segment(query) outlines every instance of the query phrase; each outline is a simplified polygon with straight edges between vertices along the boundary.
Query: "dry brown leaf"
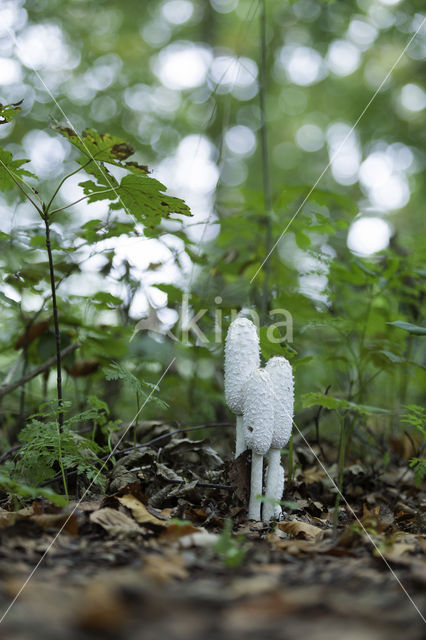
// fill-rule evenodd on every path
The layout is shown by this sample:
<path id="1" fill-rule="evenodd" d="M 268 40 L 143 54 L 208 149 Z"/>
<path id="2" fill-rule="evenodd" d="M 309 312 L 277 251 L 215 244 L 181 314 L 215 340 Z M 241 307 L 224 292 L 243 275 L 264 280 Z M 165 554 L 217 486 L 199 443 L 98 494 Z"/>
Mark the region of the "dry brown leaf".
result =
<path id="1" fill-rule="evenodd" d="M 188 577 L 188 573 L 185 567 L 185 562 L 182 556 L 176 554 L 170 555 L 151 554 L 144 557 L 144 561 L 143 574 L 147 577 L 152 579 L 160 583 L 166 583 L 175 580 L 182 580 Z"/>
<path id="2" fill-rule="evenodd" d="M 402 543 L 397 543 L 393 544 L 388 553 L 385 553 L 385 556 L 390 557 L 394 559 L 399 557 L 410 552 L 416 552 L 416 545 L 412 543 L 406 543 L 400 542 Z"/>
<path id="3" fill-rule="evenodd" d="M 312 484 L 316 482 L 320 482 L 326 475 L 325 471 L 320 469 L 316 466 L 304 470 L 303 475 L 307 485 Z"/>
<path id="4" fill-rule="evenodd" d="M 78 523 L 76 515 L 73 513 L 69 514 L 65 513 L 59 514 L 48 514 L 34 515 L 29 517 L 29 520 L 33 522 L 43 530 L 51 528 L 60 529 L 72 535 L 78 535 Z"/>
<path id="5" fill-rule="evenodd" d="M 9 527 L 14 525 L 17 519 L 18 515 L 16 512 L 12 512 L 2 509 L 0 509 L 0 529 Z"/>
<path id="6" fill-rule="evenodd" d="M 229 587 L 229 592 L 233 598 L 249 597 L 266 593 L 275 590 L 279 584 L 279 575 L 255 575 L 248 577 L 249 576 L 238 577 L 232 581 Z"/>
<path id="7" fill-rule="evenodd" d="M 156 528 L 165 528 L 167 525 L 167 520 L 162 520 L 148 511 L 148 509 L 136 498 L 131 493 L 117 498 L 120 503 L 131 511 L 134 518 L 139 524 L 142 524 L 150 528 L 153 526 Z"/>
<path id="8" fill-rule="evenodd" d="M 401 564 L 411 564 L 415 558 L 408 556 L 409 552 L 413 552 L 417 551 L 415 543 L 396 542 L 387 549 L 380 551 L 377 548 L 373 549 L 373 555 L 377 557 L 384 557 L 389 561 Z"/>
<path id="9" fill-rule="evenodd" d="M 91 374 L 92 373 L 96 372 L 100 365 L 99 359 L 95 358 L 87 358 L 89 359 L 79 360 L 75 361 L 71 368 L 66 368 L 67 372 L 73 377 L 83 377 Z"/>
<path id="10" fill-rule="evenodd" d="M 102 500 L 87 500 L 81 501 L 71 500 L 68 504 L 68 508 L 72 510 L 76 509 L 75 510 L 79 512 L 92 512 L 98 510 L 102 504 Z"/>
<path id="11" fill-rule="evenodd" d="M 33 324 L 24 331 L 17 339 L 15 345 L 16 350 L 26 345 L 28 345 L 41 335 L 48 329 L 49 325 L 49 321 L 40 321 Z"/>
<path id="12" fill-rule="evenodd" d="M 317 544 L 313 540 L 291 539 L 284 540 L 278 536 L 272 534 L 266 537 L 276 551 L 282 551 L 291 555 L 299 556 L 304 555 L 307 553 L 313 553 L 317 551 Z"/>
<path id="13" fill-rule="evenodd" d="M 110 634 L 120 630 L 128 617 L 128 611 L 123 601 L 118 596 L 108 583 L 99 580 L 88 585 L 82 594 L 82 598 L 79 606 L 75 613 L 76 622 L 79 627 L 89 631 Z"/>
<path id="14" fill-rule="evenodd" d="M 100 526 L 107 531 L 110 535 L 124 537 L 133 536 L 145 533 L 145 531 L 134 522 L 134 520 L 125 514 L 109 507 L 105 507 L 90 514 L 90 520 L 91 522 Z"/>
<path id="15" fill-rule="evenodd" d="M 426 553 L 426 536 L 424 535 L 419 535 L 417 536 L 416 537 L 418 542 L 423 553 Z"/>
<path id="16" fill-rule="evenodd" d="M 166 529 L 159 535 L 159 540 L 173 542 L 185 536 L 195 533 L 201 532 L 201 529 L 194 526 L 190 523 L 180 524 L 175 522 L 171 522 L 167 524 Z"/>
<path id="17" fill-rule="evenodd" d="M 278 529 L 293 537 L 299 538 L 303 540 L 317 540 L 323 537 L 323 530 L 320 528 L 301 521 L 291 521 L 289 522 L 281 522 L 277 524 Z"/>

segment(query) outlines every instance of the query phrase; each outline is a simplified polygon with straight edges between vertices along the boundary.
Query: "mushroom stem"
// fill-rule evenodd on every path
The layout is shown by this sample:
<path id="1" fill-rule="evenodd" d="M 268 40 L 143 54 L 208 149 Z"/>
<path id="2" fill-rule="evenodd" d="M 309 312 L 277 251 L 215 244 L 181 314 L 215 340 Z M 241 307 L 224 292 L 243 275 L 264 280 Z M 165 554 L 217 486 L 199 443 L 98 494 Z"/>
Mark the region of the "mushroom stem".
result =
<path id="1" fill-rule="evenodd" d="M 252 520 L 261 521 L 261 503 L 257 496 L 262 494 L 263 470 L 263 455 L 259 454 L 252 450 L 251 477 L 250 498 L 249 503 L 248 518 Z"/>
<path id="2" fill-rule="evenodd" d="M 271 500 L 263 503 L 263 520 L 268 521 L 275 517 L 279 517 L 281 514 L 281 509 L 280 505 L 273 502 L 281 500 L 284 486 L 284 471 L 281 465 L 281 451 L 277 448 L 271 448 L 268 454 L 268 464 L 266 480 L 266 487 L 265 496 Z"/>
<path id="3" fill-rule="evenodd" d="M 246 450 L 246 446 L 244 433 L 243 420 L 243 415 L 236 415 L 236 434 L 235 455 L 235 459 L 242 453 Z"/>

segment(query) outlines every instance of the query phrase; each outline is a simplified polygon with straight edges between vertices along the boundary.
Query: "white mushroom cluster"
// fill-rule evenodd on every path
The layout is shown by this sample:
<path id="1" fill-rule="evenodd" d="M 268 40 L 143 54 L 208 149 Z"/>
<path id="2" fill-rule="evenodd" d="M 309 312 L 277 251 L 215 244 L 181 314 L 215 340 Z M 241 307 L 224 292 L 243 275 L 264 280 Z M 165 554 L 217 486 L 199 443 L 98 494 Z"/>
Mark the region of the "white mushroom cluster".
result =
<path id="1" fill-rule="evenodd" d="M 284 486 L 284 470 L 281 464 L 280 450 L 288 443 L 292 431 L 294 396 L 294 385 L 291 365 L 284 357 L 275 356 L 270 359 L 264 368 L 260 368 L 260 352 L 259 341 L 255 325 L 246 318 L 238 318 L 231 323 L 227 336 L 225 348 L 225 395 L 228 406 L 237 415 L 235 458 L 247 449 L 251 449 L 252 455 L 250 498 L 248 515 L 249 519 L 267 521 L 281 516 L 281 508 L 278 502 L 282 497 Z M 266 487 L 263 493 L 263 459 L 267 455 Z M 257 497 L 264 494 L 266 499 L 263 503 Z"/>

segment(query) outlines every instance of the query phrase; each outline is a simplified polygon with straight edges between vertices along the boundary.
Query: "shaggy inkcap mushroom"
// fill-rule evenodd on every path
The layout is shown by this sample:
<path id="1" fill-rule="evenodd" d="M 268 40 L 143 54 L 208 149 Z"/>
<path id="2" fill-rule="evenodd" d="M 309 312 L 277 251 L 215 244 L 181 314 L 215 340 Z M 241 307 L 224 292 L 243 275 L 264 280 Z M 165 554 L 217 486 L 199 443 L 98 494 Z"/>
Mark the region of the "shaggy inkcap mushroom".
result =
<path id="1" fill-rule="evenodd" d="M 282 510 L 281 505 L 276 503 L 276 501 L 281 500 L 284 489 L 284 469 L 280 463 L 280 451 L 275 449 L 271 449 L 268 455 L 268 465 L 266 477 L 266 487 L 265 496 L 272 499 L 271 503 L 267 501 L 263 504 L 262 517 L 262 521 L 268 521 L 273 518 L 279 519 L 282 514 Z M 278 454 L 278 463 L 274 468 L 273 459 L 276 451 Z"/>
<path id="2" fill-rule="evenodd" d="M 274 424 L 271 448 L 268 454 L 268 466 L 266 484 L 266 497 L 271 498 L 272 502 L 265 502 L 263 510 L 263 520 L 268 520 L 281 515 L 281 507 L 273 504 L 273 500 L 281 500 L 284 487 L 284 471 L 281 465 L 280 449 L 288 443 L 291 435 L 293 419 L 294 395 L 294 388 L 292 368 L 289 362 L 283 357 L 273 357 L 268 362 L 265 369 L 269 374 L 272 382 L 274 393 Z"/>
<path id="3" fill-rule="evenodd" d="M 243 405 L 243 389 L 246 382 L 252 372 L 260 367 L 259 339 L 255 325 L 248 318 L 236 318 L 231 324 L 227 334 L 225 346 L 225 395 L 228 406 L 237 416 L 236 433 L 236 445 L 235 458 L 247 448 L 244 441 L 242 421 Z"/>
<path id="4" fill-rule="evenodd" d="M 252 450 L 251 482 L 248 519 L 261 520 L 261 503 L 256 497 L 263 492 L 263 457 L 268 451 L 272 442 L 274 422 L 274 394 L 271 378 L 265 369 L 258 369 L 252 372 L 245 385 L 244 390 L 243 417 L 244 436 L 247 447 Z"/>

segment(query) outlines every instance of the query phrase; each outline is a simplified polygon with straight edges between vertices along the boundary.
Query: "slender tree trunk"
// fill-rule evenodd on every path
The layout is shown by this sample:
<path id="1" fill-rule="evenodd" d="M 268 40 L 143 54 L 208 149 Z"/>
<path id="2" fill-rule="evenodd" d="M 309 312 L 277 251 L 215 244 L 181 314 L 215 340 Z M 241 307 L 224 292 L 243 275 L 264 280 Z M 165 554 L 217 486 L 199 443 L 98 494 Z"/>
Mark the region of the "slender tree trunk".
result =
<path id="1" fill-rule="evenodd" d="M 265 216 L 265 257 L 269 256 L 271 250 L 272 244 L 271 211 L 271 198 L 269 164 L 267 133 L 266 114 L 266 85 L 267 75 L 266 52 L 266 13 L 265 0 L 262 0 L 261 4 L 260 19 L 260 63 L 259 86 L 259 95 L 261 119 L 261 126 L 260 130 L 261 136 L 262 164 L 263 188 L 264 194 Z M 262 322 L 266 324 L 270 303 L 269 283 L 270 269 L 270 263 L 268 258 L 264 266 L 264 277 L 262 301 L 261 308 Z"/>
<path id="2" fill-rule="evenodd" d="M 54 270 L 53 260 L 50 239 L 50 232 L 49 219 L 47 214 L 44 215 L 45 228 L 46 246 L 48 255 L 50 279 L 52 296 L 52 302 L 54 322 L 54 326 L 56 345 L 57 380 L 57 387 L 58 407 L 60 411 L 58 417 L 59 428 L 62 432 L 63 422 L 63 413 L 61 409 L 63 404 L 62 387 L 61 360 L 61 344 L 59 326 L 56 293 Z"/>

